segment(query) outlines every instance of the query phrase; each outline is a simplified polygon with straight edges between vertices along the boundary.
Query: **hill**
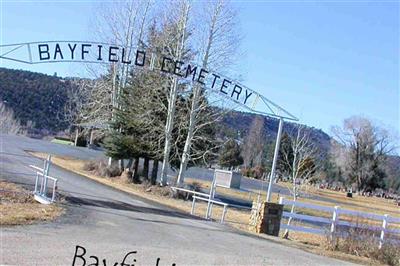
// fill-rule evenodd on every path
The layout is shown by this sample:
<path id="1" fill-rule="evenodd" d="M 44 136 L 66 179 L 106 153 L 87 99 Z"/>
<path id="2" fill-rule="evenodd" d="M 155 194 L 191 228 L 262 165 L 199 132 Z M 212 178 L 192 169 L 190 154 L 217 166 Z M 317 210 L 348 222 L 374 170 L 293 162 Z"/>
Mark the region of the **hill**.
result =
<path id="1" fill-rule="evenodd" d="M 224 118 L 222 123 L 228 133 L 227 136 L 235 138 L 239 132 L 241 137 L 245 136 L 248 132 L 250 128 L 252 122 L 255 116 L 261 116 L 256 114 L 234 111 L 227 114 Z M 305 126 L 305 130 L 309 134 L 312 141 L 320 150 L 322 155 L 326 155 L 329 150 L 331 140 L 330 136 L 321 130 L 316 128 L 312 127 Z M 268 141 L 275 142 L 277 131 L 278 133 L 279 120 L 275 118 L 269 117 L 264 117 L 264 132 Z M 300 125 L 303 126 L 303 125 L 291 122 L 285 121 L 283 125 L 283 132 L 287 132 L 289 134 L 293 134 Z"/>
<path id="2" fill-rule="evenodd" d="M 20 70 L 16 70 L 0 68 L 0 99 L 9 107 L 13 110 L 17 118 L 25 125 L 28 121 L 33 121 L 33 127 L 37 129 L 44 129 L 53 132 L 64 130 L 68 126 L 64 119 L 63 110 L 66 102 L 68 90 L 72 85 L 70 80 L 61 78 L 56 76 L 51 76 L 43 74 Z"/>
<path id="3" fill-rule="evenodd" d="M 53 133 L 67 129 L 68 125 L 64 120 L 63 110 L 66 103 L 68 91 L 73 87 L 72 79 L 53 76 L 28 71 L 0 68 L 0 98 L 7 106 L 12 108 L 17 118 L 24 124 L 31 120 L 34 124 L 34 128 L 42 130 L 47 130 Z M 256 114 L 233 111 L 224 117 L 221 129 L 220 135 L 237 138 L 237 132 L 242 137 L 246 135 Z M 311 139 L 316 143 L 324 154 L 328 151 L 330 143 L 330 137 L 321 130 L 310 127 L 306 127 L 310 132 Z M 278 128 L 278 120 L 273 118 L 265 117 L 265 124 L 264 128 L 268 141 L 274 141 Z M 295 123 L 285 122 L 283 131 L 291 132 L 299 125 Z"/>

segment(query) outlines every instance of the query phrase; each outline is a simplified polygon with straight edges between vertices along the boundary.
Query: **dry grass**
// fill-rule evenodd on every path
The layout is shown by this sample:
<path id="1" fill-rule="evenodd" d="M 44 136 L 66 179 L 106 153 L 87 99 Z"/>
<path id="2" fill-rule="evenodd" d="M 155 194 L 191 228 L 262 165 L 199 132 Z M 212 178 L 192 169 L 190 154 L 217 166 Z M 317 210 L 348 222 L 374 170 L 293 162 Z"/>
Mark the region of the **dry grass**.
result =
<path id="1" fill-rule="evenodd" d="M 20 186 L 15 184 L 3 181 L 0 181 L 0 222 L 1 226 L 30 224 L 39 221 L 48 221 L 53 220 L 58 217 L 63 213 L 63 209 L 56 205 L 44 205 L 35 201 L 31 193 Z"/>
<path id="2" fill-rule="evenodd" d="M 389 242 L 384 243 L 380 249 L 379 246 L 379 241 L 376 237 L 380 235 L 380 231 L 378 230 L 371 232 L 371 229 L 363 221 L 358 227 L 347 229 L 345 237 L 335 237 L 332 239 L 329 237 L 326 242 L 326 248 L 335 251 L 339 251 L 357 256 L 365 257 L 370 258 L 385 264 L 392 266 L 400 266 L 400 251 L 399 246 Z M 359 221 L 354 221 L 357 223 Z"/>
<path id="3" fill-rule="evenodd" d="M 346 197 L 346 193 L 340 191 L 336 191 L 325 189 L 319 189 L 313 186 L 305 186 L 305 190 L 309 196 L 318 196 L 326 198 L 337 201 L 339 206 L 344 209 L 348 209 L 367 212 L 373 212 L 377 214 L 387 214 L 400 217 L 400 208 L 396 205 L 394 200 L 387 199 L 375 197 L 366 197 L 358 195 L 354 192 L 352 198 Z M 320 205 L 332 206 L 334 204 L 329 202 L 324 202 L 312 200 L 308 198 L 301 198 L 300 201 L 312 203 Z M 280 184 L 286 187 L 292 188 L 292 183 L 282 182 Z"/>
<path id="4" fill-rule="evenodd" d="M 55 164 L 63 168 L 87 177 L 98 182 L 138 196 L 144 198 L 151 200 L 169 207 L 190 213 L 192 202 L 173 198 L 168 188 L 153 187 L 149 187 L 145 185 L 134 184 L 117 177 L 110 178 L 97 176 L 92 171 L 84 170 L 86 161 L 65 157 L 57 156 L 53 156 L 51 161 Z M 264 235 L 261 235 L 261 237 L 293 246 L 318 254 L 337 258 L 347 260 L 366 265 L 379 265 L 377 261 L 368 258 L 364 258 L 326 249 L 326 237 L 322 236 L 299 232 L 291 232 L 289 241 Z M 249 232 L 249 228 L 250 210 L 241 210 L 233 208 L 229 208 L 226 214 L 225 222 L 237 229 L 256 235 L 254 232 Z M 218 193 L 243 199 L 252 200 L 256 199 L 258 195 L 258 191 L 253 191 L 253 193 L 236 191 L 223 188 L 218 188 Z M 366 206 L 362 206 L 366 200 L 361 197 L 356 196 L 352 200 L 351 204 L 343 204 L 343 208 L 365 211 L 372 211 Z M 379 209 L 380 213 L 387 213 L 391 214 L 396 213 L 395 206 L 393 207 L 383 199 L 375 199 L 375 209 Z M 341 195 L 337 192 L 326 191 L 318 192 L 319 196 L 330 198 L 343 202 L 346 200 L 345 195 Z M 202 217 L 205 215 L 207 206 L 205 202 L 196 202 L 195 215 Z M 187 178 L 186 177 L 185 182 L 191 184 L 195 183 L 202 188 L 210 188 L 210 182 Z M 222 213 L 222 207 L 214 205 L 213 212 L 213 219 L 219 220 Z M 302 198 L 300 201 L 308 202 L 320 205 L 332 206 L 333 204 L 325 202 L 311 200 Z M 306 214 L 321 216 L 321 212 L 307 209 L 302 212 Z M 42 158 L 47 158 L 47 154 L 33 152 L 29 152 L 33 155 Z M 278 202 L 279 194 L 273 194 L 273 201 Z M 261 192 L 261 197 L 265 198 L 265 192 Z M 300 223 L 293 220 L 293 224 Z M 296 211 L 303 211 L 300 208 Z"/>

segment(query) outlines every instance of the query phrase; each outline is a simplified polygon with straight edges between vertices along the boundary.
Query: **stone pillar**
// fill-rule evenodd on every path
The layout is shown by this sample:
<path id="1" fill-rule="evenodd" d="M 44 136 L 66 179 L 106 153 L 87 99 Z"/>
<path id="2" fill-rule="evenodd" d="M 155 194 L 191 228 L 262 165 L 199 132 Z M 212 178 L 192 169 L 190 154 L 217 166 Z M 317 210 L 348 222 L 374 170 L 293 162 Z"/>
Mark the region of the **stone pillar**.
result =
<path id="1" fill-rule="evenodd" d="M 284 205 L 268 202 L 264 202 L 260 203 L 254 200 L 253 205 L 252 212 L 250 220 L 250 230 L 259 233 L 263 233 L 275 236 L 279 236 L 280 225 L 282 216 L 283 208 Z"/>

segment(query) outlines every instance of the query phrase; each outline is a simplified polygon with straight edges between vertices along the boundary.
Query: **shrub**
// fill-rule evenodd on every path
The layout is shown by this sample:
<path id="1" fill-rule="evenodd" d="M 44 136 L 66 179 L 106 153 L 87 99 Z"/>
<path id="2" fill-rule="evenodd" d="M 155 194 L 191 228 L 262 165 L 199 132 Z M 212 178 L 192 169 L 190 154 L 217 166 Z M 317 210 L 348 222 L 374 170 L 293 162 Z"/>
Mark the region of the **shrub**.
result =
<path id="1" fill-rule="evenodd" d="M 85 162 L 83 166 L 83 170 L 88 171 L 93 171 L 98 169 L 98 166 L 99 162 L 91 160 L 92 161 Z"/>
<path id="2" fill-rule="evenodd" d="M 12 109 L 7 107 L 1 100 L 0 103 L 0 133 L 7 134 L 12 134 L 16 135 L 17 134 L 21 134 L 26 135 L 26 133 L 23 129 L 21 124 L 19 120 L 15 118 L 14 113 Z"/>
<path id="3" fill-rule="evenodd" d="M 112 164 L 111 166 L 108 166 L 107 162 L 103 160 L 99 160 L 101 161 L 90 161 L 86 162 L 83 166 L 83 170 L 95 172 L 94 173 L 94 174 L 102 177 L 111 177 L 120 176 L 122 172 L 116 164 Z"/>
<path id="4" fill-rule="evenodd" d="M 241 174 L 244 176 L 257 179 L 261 179 L 262 177 L 265 172 L 265 168 L 261 166 L 256 166 L 252 168 L 242 168 L 241 170 Z"/>
<path id="5" fill-rule="evenodd" d="M 190 184 L 186 185 L 187 189 L 198 192 L 202 191 L 201 190 L 201 184 L 198 182 L 195 181 Z"/>
<path id="6" fill-rule="evenodd" d="M 253 169 L 253 177 L 257 179 L 261 179 L 262 177 L 265 172 L 265 168 L 261 166 L 255 166 Z"/>
<path id="7" fill-rule="evenodd" d="M 111 166 L 106 166 L 103 171 L 104 173 L 104 174 L 100 176 L 110 177 L 113 177 L 120 176 L 122 172 L 116 164 L 112 164 Z"/>

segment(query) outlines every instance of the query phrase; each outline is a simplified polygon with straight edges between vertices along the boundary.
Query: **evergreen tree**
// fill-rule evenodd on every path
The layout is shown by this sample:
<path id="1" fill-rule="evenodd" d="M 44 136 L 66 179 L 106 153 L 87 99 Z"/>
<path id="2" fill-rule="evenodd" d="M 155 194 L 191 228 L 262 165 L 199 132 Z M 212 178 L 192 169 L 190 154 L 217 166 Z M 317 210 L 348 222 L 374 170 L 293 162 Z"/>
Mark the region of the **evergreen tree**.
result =
<path id="1" fill-rule="evenodd" d="M 285 131 L 282 135 L 280 143 L 279 154 L 277 164 L 277 170 L 282 178 L 288 177 L 290 174 L 290 170 L 288 167 L 288 163 L 283 160 L 284 156 L 285 153 L 286 155 L 287 153 L 289 162 L 293 162 L 293 150 L 291 142 L 291 138 Z"/>
<path id="2" fill-rule="evenodd" d="M 229 169 L 233 169 L 232 168 L 240 165 L 243 164 L 243 159 L 240 154 L 241 153 L 239 144 L 233 139 L 229 139 L 225 144 L 222 150 L 221 151 L 219 159 L 219 165 L 223 167 L 228 167 Z"/>

